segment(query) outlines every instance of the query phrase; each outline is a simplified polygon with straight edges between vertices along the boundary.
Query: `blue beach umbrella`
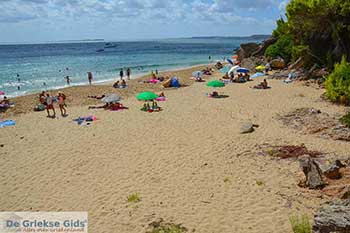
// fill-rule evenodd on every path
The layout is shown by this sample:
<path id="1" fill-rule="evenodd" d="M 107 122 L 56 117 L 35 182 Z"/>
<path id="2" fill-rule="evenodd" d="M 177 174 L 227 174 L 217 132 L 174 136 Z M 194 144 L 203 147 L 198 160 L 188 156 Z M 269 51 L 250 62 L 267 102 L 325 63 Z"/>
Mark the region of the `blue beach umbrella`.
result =
<path id="1" fill-rule="evenodd" d="M 227 61 L 228 62 L 232 65 L 234 65 L 233 61 L 232 60 L 228 58 Z"/>
<path id="2" fill-rule="evenodd" d="M 248 73 L 251 71 L 249 69 L 245 68 L 241 68 L 237 69 L 237 72 L 240 73 Z"/>
<path id="3" fill-rule="evenodd" d="M 252 78 L 255 78 L 265 76 L 265 74 L 260 72 L 258 72 L 254 74 L 250 77 Z"/>

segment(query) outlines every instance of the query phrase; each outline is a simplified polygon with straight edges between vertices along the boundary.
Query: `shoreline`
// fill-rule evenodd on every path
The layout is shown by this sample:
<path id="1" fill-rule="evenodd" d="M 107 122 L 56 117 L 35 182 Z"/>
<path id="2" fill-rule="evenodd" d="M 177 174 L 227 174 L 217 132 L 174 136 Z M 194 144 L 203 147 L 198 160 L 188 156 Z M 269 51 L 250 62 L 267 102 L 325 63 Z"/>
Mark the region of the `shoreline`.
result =
<path id="1" fill-rule="evenodd" d="M 124 89 L 113 88 L 112 85 L 115 81 L 106 81 L 106 82 L 89 85 L 80 85 L 74 86 L 74 85 L 62 88 L 52 89 L 46 91 L 50 93 L 56 95 L 56 93 L 60 91 L 66 94 L 67 98 L 66 102 L 69 108 L 72 106 L 84 106 L 97 103 L 97 102 L 87 98 L 88 95 L 117 94 L 124 98 L 131 96 L 143 91 L 149 91 L 160 92 L 165 90 L 161 83 L 155 84 L 142 83 L 142 81 L 150 78 L 150 74 L 141 74 L 127 81 L 129 87 Z M 0 119 L 7 118 L 15 115 L 32 112 L 34 107 L 38 104 L 38 96 L 39 92 L 30 93 L 20 96 L 9 98 L 15 105 L 15 107 L 9 109 L 4 113 L 0 115 Z M 191 74 L 195 71 L 203 69 L 207 67 L 213 67 L 214 63 L 204 64 L 194 66 L 171 69 L 169 70 L 159 71 L 159 75 L 172 77 L 176 76 L 179 78 L 182 85 L 187 86 L 191 85 L 194 81 L 190 80 Z M 170 90 L 173 88 L 168 88 L 166 89 Z"/>
<path id="2" fill-rule="evenodd" d="M 89 86 L 88 82 L 87 81 L 85 82 L 80 82 L 75 84 L 59 86 L 50 88 L 45 90 L 45 88 L 40 89 L 42 90 L 37 90 L 29 91 L 23 94 L 17 95 L 6 95 L 7 97 L 11 99 L 15 99 L 19 97 L 22 97 L 35 94 L 39 94 L 40 92 L 44 90 L 48 92 L 51 92 L 60 90 L 60 91 L 68 88 L 77 87 Z M 217 64 L 215 63 L 202 63 L 200 64 L 191 66 L 186 66 L 171 68 L 170 69 L 158 70 L 159 73 L 175 72 L 179 72 L 183 71 L 197 67 L 210 66 Z M 93 81 L 93 85 L 107 85 L 112 84 L 116 81 L 119 80 L 119 75 L 117 78 L 113 78 L 105 80 L 98 80 L 94 82 Z M 131 75 L 131 79 L 126 81 L 136 80 L 144 77 L 149 75 L 148 72 L 143 72 L 139 73 L 134 74 L 136 75 Z"/>

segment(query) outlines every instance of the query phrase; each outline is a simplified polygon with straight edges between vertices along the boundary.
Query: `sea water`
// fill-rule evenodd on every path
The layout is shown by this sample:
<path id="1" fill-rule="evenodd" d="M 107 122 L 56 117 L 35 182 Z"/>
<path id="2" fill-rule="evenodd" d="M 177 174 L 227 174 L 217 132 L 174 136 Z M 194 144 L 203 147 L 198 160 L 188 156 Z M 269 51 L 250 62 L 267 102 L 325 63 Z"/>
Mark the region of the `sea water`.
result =
<path id="1" fill-rule="evenodd" d="M 191 39 L 174 39 L 151 41 L 117 42 L 90 42 L 68 43 L 31 44 L 19 45 L 0 45 L 0 91 L 4 91 L 8 97 L 12 97 L 37 92 L 42 90 L 62 88 L 68 86 L 65 77 L 69 76 L 72 85 L 84 85 L 88 83 L 87 76 L 87 72 L 92 72 L 94 83 L 100 83 L 115 80 L 119 77 L 119 73 L 120 69 L 124 69 L 124 75 L 128 66 L 131 70 L 132 78 L 156 70 L 160 71 L 214 62 L 221 60 L 225 57 L 231 57 L 240 44 L 248 42 L 248 40 L 224 38 L 193 38 Z"/>

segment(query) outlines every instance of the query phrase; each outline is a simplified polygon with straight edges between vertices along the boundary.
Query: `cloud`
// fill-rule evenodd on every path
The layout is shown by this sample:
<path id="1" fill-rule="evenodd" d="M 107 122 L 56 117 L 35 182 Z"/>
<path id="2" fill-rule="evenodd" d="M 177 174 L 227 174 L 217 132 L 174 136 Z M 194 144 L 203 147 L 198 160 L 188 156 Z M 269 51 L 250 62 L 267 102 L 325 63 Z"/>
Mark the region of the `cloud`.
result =
<path id="1" fill-rule="evenodd" d="M 216 33 L 226 35 L 249 33 L 269 32 L 274 28 L 276 20 L 287 2 L 286 0 L 0 0 L 0 30 L 5 28 L 8 33 L 15 35 L 21 35 L 25 32 L 29 34 L 34 34 L 38 37 L 57 38 L 65 37 L 69 38 L 76 37 L 123 37 L 127 36 L 142 37 L 149 35 L 149 37 L 164 37 L 181 33 L 185 35 L 207 34 Z M 6 38 L 11 38 L 9 34 Z M 123 31 L 122 35 L 116 35 L 121 33 Z"/>

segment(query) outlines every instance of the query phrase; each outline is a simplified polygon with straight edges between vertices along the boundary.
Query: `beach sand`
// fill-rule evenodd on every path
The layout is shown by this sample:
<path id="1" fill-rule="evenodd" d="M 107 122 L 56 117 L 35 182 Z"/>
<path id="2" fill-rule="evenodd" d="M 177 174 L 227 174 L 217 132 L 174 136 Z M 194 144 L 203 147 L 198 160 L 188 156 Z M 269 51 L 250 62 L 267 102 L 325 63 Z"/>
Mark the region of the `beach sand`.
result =
<path id="1" fill-rule="evenodd" d="M 133 97 L 141 90 L 163 91 L 161 87 L 149 84 L 133 87 L 134 81 L 128 90 L 115 90 L 105 86 L 75 87 L 63 90 L 69 97 L 68 118 L 47 119 L 45 112 L 30 112 L 20 107 L 30 104 L 34 95 L 15 99 L 20 110 L 9 115 L 17 122 L 16 126 L 1 129 L 0 168 L 0 211 L 89 211 L 89 232 L 146 232 L 149 223 L 161 217 L 167 222 L 180 223 L 191 231 L 202 233 L 281 233 L 292 232 L 288 217 L 297 214 L 307 214 L 311 217 L 320 204 L 328 200 L 317 191 L 306 190 L 296 186 L 302 175 L 296 160 L 280 160 L 259 154 L 259 147 L 266 144 L 277 145 L 291 144 L 296 145 L 305 144 L 309 149 L 346 155 L 350 149 L 350 143 L 320 138 L 314 135 L 306 135 L 286 127 L 277 119 L 277 115 L 286 113 L 300 107 L 315 107 L 328 114 L 344 113 L 344 108 L 322 101 L 320 96 L 324 91 L 294 83 L 287 85 L 278 80 L 269 80 L 270 90 L 256 90 L 248 88 L 260 82 L 262 78 L 243 84 L 230 84 L 219 90 L 230 98 L 216 99 L 207 98 L 206 93 L 213 91 L 203 83 L 196 83 L 180 89 L 164 90 L 168 100 L 159 104 L 164 110 L 155 114 L 140 111 L 142 104 Z M 99 110 L 88 110 L 86 105 L 99 102 L 81 101 L 89 94 L 112 93 L 119 93 L 125 97 L 122 102 L 129 110 L 114 112 Z M 82 115 L 94 115 L 99 119 L 88 126 L 79 126 L 71 120 Z M 244 135 L 239 134 L 241 123 L 249 121 L 260 126 L 254 133 Z M 127 197 L 136 192 L 142 200 L 137 203 L 128 203 Z M 189 80 L 191 71 L 177 71 L 182 81 Z M 217 73 L 205 79 L 214 79 L 221 75 Z"/>

